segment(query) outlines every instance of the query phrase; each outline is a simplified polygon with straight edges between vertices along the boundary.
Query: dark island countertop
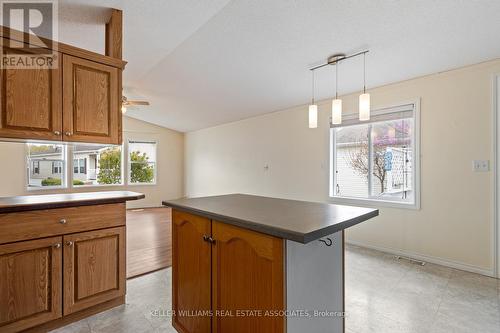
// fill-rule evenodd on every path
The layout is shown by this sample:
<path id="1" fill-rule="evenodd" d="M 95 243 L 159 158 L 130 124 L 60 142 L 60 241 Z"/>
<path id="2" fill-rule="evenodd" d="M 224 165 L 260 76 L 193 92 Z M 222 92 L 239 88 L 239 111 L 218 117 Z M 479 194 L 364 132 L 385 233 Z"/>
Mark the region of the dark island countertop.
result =
<path id="1" fill-rule="evenodd" d="M 0 197 L 0 213 L 6 213 L 24 211 L 69 207 L 95 205 L 102 204 L 119 203 L 131 200 L 136 200 L 145 198 L 145 194 L 128 191 L 108 191 L 106 192 L 93 192 L 77 193 L 55 194 L 33 195 L 6 197 Z"/>
<path id="2" fill-rule="evenodd" d="M 163 205 L 176 209 L 251 230 L 302 243 L 307 243 L 355 225 L 379 215 L 378 209 L 374 209 L 323 203 L 300 201 L 240 194 L 227 195 L 163 201 Z"/>

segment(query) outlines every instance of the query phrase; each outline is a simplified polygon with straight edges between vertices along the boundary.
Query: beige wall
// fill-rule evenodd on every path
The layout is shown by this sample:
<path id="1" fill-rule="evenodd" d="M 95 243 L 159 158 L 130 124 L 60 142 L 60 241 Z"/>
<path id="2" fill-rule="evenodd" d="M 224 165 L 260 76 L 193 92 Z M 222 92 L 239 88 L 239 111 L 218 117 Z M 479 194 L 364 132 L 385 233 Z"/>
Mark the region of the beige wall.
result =
<path id="1" fill-rule="evenodd" d="M 396 252 L 400 252 L 473 271 L 489 274 L 493 269 L 493 172 L 478 173 L 472 172 L 472 159 L 493 160 L 492 133 L 492 75 L 500 72 L 500 61 L 498 60 L 389 85 L 371 90 L 373 109 L 421 98 L 421 210 L 382 208 L 379 217 L 349 229 L 347 236 L 349 241 Z M 328 200 L 328 133 L 329 101 L 324 101 L 320 106 L 319 129 L 307 129 L 307 107 L 303 106 L 186 134 L 185 151 L 186 196 L 211 195 L 236 192 L 320 201 Z M 357 94 L 343 96 L 344 110 L 357 110 Z"/>
<path id="2" fill-rule="evenodd" d="M 146 199 L 128 202 L 127 208 L 146 207 L 154 207 L 161 206 L 161 200 L 179 198 L 183 196 L 184 142 L 184 134 L 125 116 L 123 121 L 124 135 L 124 143 L 129 139 L 152 140 L 157 141 L 157 184 L 142 186 L 110 186 L 83 188 L 54 191 L 39 190 L 31 191 L 26 191 L 25 152 L 25 143 L 0 143 L 0 196 L 70 192 L 91 191 L 127 190 L 145 193 Z"/>

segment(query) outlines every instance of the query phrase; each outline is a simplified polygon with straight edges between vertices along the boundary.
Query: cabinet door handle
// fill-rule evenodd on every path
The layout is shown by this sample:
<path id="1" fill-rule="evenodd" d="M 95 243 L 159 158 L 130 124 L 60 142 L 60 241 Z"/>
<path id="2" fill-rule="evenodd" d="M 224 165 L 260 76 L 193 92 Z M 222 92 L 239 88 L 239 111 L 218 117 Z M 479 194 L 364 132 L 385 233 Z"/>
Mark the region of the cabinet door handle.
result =
<path id="1" fill-rule="evenodd" d="M 61 133 L 60 131 L 54 131 L 54 134 L 58 136 L 62 134 Z"/>
<path id="2" fill-rule="evenodd" d="M 203 235 L 203 240 L 212 244 L 215 244 L 216 241 L 212 237 L 207 235 Z"/>
<path id="3" fill-rule="evenodd" d="M 70 132 L 65 132 L 66 137 L 67 136 L 71 136 L 73 134 Z"/>
<path id="4" fill-rule="evenodd" d="M 61 244 L 59 243 L 57 243 L 53 245 L 54 248 L 59 249 L 61 246 Z"/>
<path id="5" fill-rule="evenodd" d="M 64 219 L 60 219 L 59 223 L 62 224 L 66 224 L 67 222 L 67 220 L 63 218 Z"/>
<path id="6" fill-rule="evenodd" d="M 66 245 L 71 247 L 72 245 L 73 247 L 73 242 L 72 241 L 68 241 L 67 240 Z"/>

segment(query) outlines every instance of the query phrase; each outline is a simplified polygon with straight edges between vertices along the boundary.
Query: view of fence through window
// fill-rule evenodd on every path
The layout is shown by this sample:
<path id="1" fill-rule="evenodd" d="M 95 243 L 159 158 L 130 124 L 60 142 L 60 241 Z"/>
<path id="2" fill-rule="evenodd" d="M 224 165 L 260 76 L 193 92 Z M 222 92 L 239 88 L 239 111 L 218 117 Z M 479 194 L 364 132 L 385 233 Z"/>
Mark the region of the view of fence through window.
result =
<path id="1" fill-rule="evenodd" d="M 335 148 L 335 181 L 332 193 L 334 197 L 339 197 L 369 199 L 414 203 L 413 178 L 413 153 L 414 149 L 413 120 L 412 116 L 398 119 L 390 119 L 366 123 L 335 127 L 333 131 Z"/>

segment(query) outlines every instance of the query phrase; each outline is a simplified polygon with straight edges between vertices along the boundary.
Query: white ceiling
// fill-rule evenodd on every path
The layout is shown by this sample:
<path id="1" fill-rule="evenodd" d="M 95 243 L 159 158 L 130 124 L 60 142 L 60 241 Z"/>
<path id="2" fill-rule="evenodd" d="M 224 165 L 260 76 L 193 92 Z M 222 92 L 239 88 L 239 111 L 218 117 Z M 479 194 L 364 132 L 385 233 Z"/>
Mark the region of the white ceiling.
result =
<path id="1" fill-rule="evenodd" d="M 373 87 L 500 57 L 498 34 L 500 30 L 500 0 L 278 0 L 153 0 L 105 1 L 59 0 L 59 39 L 67 43 L 101 52 L 104 47 L 104 24 L 109 15 L 108 6 L 124 10 L 124 57 L 128 62 L 124 78 L 124 87 L 129 98 L 147 98 L 152 106 L 128 111 L 130 116 L 181 131 L 191 131 L 307 103 L 310 99 L 311 77 L 308 67 L 325 59 L 328 55 L 339 52 L 350 53 L 366 49 L 370 50 L 367 59 L 367 86 Z M 342 63 L 339 70 L 339 92 L 344 94 L 362 89 L 362 57 Z M 328 68 L 316 72 L 317 99 L 333 96 L 334 69 Z"/>

